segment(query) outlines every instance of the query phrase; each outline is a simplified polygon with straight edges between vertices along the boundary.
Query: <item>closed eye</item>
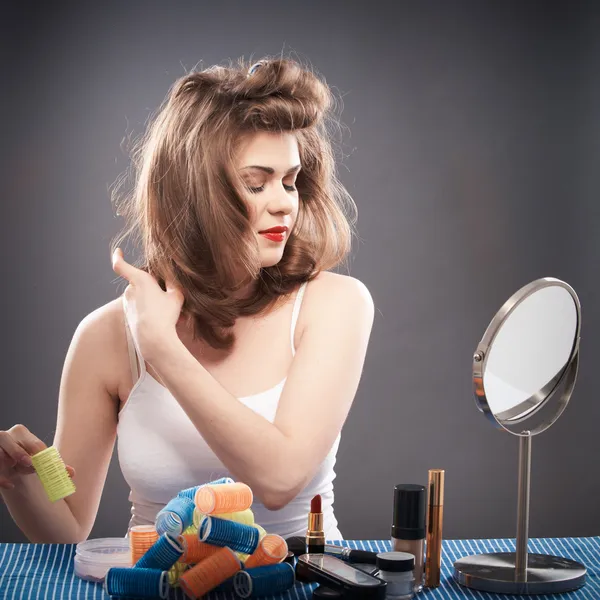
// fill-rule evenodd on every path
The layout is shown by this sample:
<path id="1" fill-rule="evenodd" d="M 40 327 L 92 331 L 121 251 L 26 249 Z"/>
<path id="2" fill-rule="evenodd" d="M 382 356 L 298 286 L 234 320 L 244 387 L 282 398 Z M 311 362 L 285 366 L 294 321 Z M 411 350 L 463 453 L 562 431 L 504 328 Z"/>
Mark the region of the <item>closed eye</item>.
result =
<path id="1" fill-rule="evenodd" d="M 252 193 L 259 193 L 263 191 L 264 191 L 264 185 L 263 185 L 259 187 L 248 187 L 249 191 Z M 283 185 L 286 190 L 291 192 L 296 191 L 297 188 L 293 185 L 291 185 L 283 184 Z"/>

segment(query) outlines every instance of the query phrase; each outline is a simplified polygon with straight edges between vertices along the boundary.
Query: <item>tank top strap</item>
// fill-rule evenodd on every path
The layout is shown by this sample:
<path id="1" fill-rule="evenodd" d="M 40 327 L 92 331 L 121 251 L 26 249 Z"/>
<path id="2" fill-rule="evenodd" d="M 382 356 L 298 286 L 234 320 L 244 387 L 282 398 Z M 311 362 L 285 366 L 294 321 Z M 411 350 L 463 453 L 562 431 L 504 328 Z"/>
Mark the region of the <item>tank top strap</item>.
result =
<path id="1" fill-rule="evenodd" d="M 123 294 L 122 298 L 126 335 L 130 364 L 134 385 L 139 378 L 139 377 L 145 373 L 145 363 L 138 346 L 132 333 L 127 318 L 127 302 L 125 297 Z"/>
<path id="2" fill-rule="evenodd" d="M 291 324 L 291 329 L 290 333 L 291 337 L 291 343 L 292 355 L 295 355 L 295 348 L 294 339 L 296 326 L 306 287 L 308 282 L 304 282 L 300 287 L 296 295 L 293 308 Z"/>

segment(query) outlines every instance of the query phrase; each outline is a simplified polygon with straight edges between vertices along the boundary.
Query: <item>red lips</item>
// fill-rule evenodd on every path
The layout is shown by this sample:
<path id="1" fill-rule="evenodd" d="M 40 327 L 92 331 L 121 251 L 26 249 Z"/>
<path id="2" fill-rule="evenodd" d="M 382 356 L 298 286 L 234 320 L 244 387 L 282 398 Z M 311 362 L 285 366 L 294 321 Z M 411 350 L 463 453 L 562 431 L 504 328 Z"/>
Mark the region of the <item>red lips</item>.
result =
<path id="1" fill-rule="evenodd" d="M 287 232 L 288 227 L 284 226 L 276 226 L 271 228 L 260 231 L 259 233 L 263 234 L 266 233 L 283 233 Z"/>

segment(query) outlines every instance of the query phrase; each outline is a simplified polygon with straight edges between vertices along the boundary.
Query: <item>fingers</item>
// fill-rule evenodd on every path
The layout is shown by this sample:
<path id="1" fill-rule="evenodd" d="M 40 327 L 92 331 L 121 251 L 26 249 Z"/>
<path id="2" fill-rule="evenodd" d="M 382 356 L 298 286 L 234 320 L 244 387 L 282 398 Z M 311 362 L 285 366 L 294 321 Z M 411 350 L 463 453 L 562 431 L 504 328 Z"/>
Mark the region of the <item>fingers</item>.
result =
<path id="1" fill-rule="evenodd" d="M 9 429 L 7 432 L 14 441 L 23 448 L 28 455 L 32 456 L 47 448 L 46 444 L 36 436 L 29 431 L 24 425 L 18 424 Z"/>
<path id="2" fill-rule="evenodd" d="M 123 253 L 121 249 L 117 248 L 113 254 L 112 259 L 112 267 L 114 272 L 118 275 L 128 280 L 130 284 L 134 285 L 142 282 L 147 273 L 137 268 L 125 261 Z"/>
<path id="3" fill-rule="evenodd" d="M 17 435 L 20 435 L 26 438 L 26 434 L 17 429 L 17 434 L 16 436 L 13 432 L 16 428 L 12 428 L 10 431 L 0 431 L 0 449 L 4 452 L 5 456 L 2 458 L 9 459 L 11 468 L 18 466 L 31 467 L 32 463 L 30 454 L 34 454 L 36 452 L 29 452 L 23 444 L 19 442 Z M 20 426 L 14 426 L 18 428 Z"/>
<path id="4" fill-rule="evenodd" d="M 165 278 L 165 287 L 166 293 L 170 295 L 175 297 L 180 304 L 183 305 L 185 298 L 183 291 L 179 284 L 171 276 L 167 275 Z"/>
<path id="5" fill-rule="evenodd" d="M 179 303 L 183 305 L 184 299 L 184 295 L 181 289 L 170 283 L 166 283 L 166 293 L 171 295 L 176 298 Z"/>
<path id="6" fill-rule="evenodd" d="M 35 470 L 32 463 L 31 456 L 47 448 L 46 444 L 34 435 L 24 426 L 19 424 L 14 426 L 7 431 L 0 431 L 0 475 L 0 488 L 5 489 L 12 489 L 15 487 L 11 480 L 10 471 L 20 474 L 34 474 Z M 65 465 L 68 473 L 72 479 L 75 475 L 75 469 L 69 465 Z M 8 466 L 8 470 L 4 467 Z"/>
<path id="7" fill-rule="evenodd" d="M 0 476 L 0 488 L 10 490 L 15 488 L 14 484 L 6 477 Z"/>
<path id="8" fill-rule="evenodd" d="M 0 448 L 0 488 L 9 489 L 13 489 L 14 485 L 11 480 L 11 471 L 20 474 L 31 474 L 35 472 L 33 466 L 24 466 L 23 463 L 15 461 L 4 449 Z"/>
<path id="9" fill-rule="evenodd" d="M 122 248 L 118 248 L 113 252 L 112 257 L 112 264 L 114 269 L 115 264 L 118 259 L 122 259 L 124 257 L 123 252 L 121 249 Z"/>
<path id="10" fill-rule="evenodd" d="M 32 474 L 36 472 L 34 467 L 32 466 L 28 467 L 28 466 L 21 465 L 21 463 L 17 463 L 14 467 L 14 471 L 19 474 L 22 475 L 28 475 Z"/>
<path id="11" fill-rule="evenodd" d="M 17 463 L 5 450 L 0 447 L 0 465 L 2 466 L 6 465 L 10 469 L 11 469 L 15 467 Z"/>

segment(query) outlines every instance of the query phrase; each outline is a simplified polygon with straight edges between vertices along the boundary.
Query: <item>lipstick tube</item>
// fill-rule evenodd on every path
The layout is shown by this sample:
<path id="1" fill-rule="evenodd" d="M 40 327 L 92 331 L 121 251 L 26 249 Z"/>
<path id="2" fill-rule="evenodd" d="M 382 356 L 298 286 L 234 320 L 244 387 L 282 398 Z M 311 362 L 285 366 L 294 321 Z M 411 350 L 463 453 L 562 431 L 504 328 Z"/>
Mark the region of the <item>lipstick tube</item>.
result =
<path id="1" fill-rule="evenodd" d="M 308 516 L 308 526 L 306 535 L 307 553 L 324 553 L 325 547 L 325 541 L 323 514 L 320 509 L 320 499 L 319 497 L 318 508 L 318 512 L 310 512 Z"/>
<path id="2" fill-rule="evenodd" d="M 442 549 L 442 538 L 443 516 L 445 471 L 438 469 L 429 469 L 428 492 L 428 506 L 426 540 L 425 575 L 425 587 L 430 588 L 437 588 L 440 584 L 441 557 Z"/>

